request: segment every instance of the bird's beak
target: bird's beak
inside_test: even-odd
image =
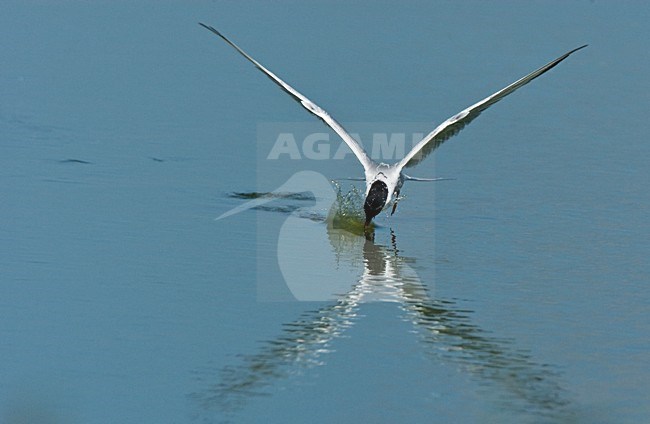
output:
[[[370,216],[366,214],[366,220],[365,218],[364,228],[370,227],[369,226],[372,220],[372,216]]]

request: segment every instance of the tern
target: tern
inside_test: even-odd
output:
[[[402,170],[415,166],[444,142],[456,134],[489,107],[521,87],[553,68],[573,53],[588,46],[584,45],[569,51],[556,59],[447,119],[417,143],[403,159],[393,164],[378,163],[371,159],[361,146],[330,114],[292,87],[249,55],[214,27],[199,22],[198,24],[220,37],[298,102],[309,112],[318,117],[335,132],[347,144],[364,168],[366,186],[364,206],[365,218],[365,226],[368,227],[373,218],[393,202],[391,216],[395,211],[401,188],[406,180],[421,181],[435,181],[439,179],[414,178],[405,174]]]

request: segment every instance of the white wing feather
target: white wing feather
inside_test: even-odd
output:
[[[481,112],[516,90],[549,70],[565,59],[574,52],[588,46],[584,45],[566,53],[558,58],[533,72],[516,81],[499,91],[460,112],[446,120],[420,141],[397,165],[398,169],[407,168],[416,165],[420,162],[429,154],[444,142],[455,135],[475,118],[479,116]]]
[[[341,138],[350,148],[361,163],[366,171],[374,166],[374,163],[355,139],[351,137],[347,131],[333,118],[328,113],[266,68],[250,56],[216,29],[202,23],[198,23],[203,27],[209,30],[220,37],[236,50],[256,67],[297,101],[308,111],[318,117],[338,134]]]

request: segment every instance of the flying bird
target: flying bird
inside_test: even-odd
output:
[[[392,203],[392,215],[395,211],[401,188],[406,180],[423,181],[433,181],[437,179],[425,179],[410,177],[403,172],[404,169],[417,165],[435,149],[457,133],[489,107],[529,82],[553,68],[573,53],[587,46],[583,45],[570,51],[514,82],[504,88],[450,117],[419,141],[403,159],[393,164],[378,163],[371,159],[358,142],[327,112],[306,97],[250,56],[233,42],[213,27],[199,22],[198,24],[220,37],[304,107],[308,111],[319,118],[340,136],[343,141],[347,144],[364,168],[366,186],[364,206],[365,218],[365,227],[369,225],[373,218]]]

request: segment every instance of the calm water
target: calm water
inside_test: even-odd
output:
[[[102,4],[5,1],[0,20],[0,342],[0,421],[9,423],[354,422],[532,422],[637,423],[650,421],[650,222],[650,145],[648,141],[650,7],[642,2],[538,2],[530,3],[436,2],[303,5],[294,1],[282,6],[220,2],[113,2]],[[414,176],[455,178],[437,183],[406,183],[396,215],[378,217],[373,241],[326,219],[334,201],[355,205],[354,182],[340,180],[339,191],[328,180],[362,175],[352,155],[337,160],[338,139],[223,43],[196,24],[199,20],[216,26],[369,143],[381,136],[411,137],[572,48],[589,42],[590,46],[489,110],[412,172]],[[294,136],[300,159],[268,159],[280,133]],[[268,202],[220,220],[215,218],[235,207],[263,199],[262,192],[277,192]],[[306,136],[323,133],[313,146],[327,150],[305,150]]]

